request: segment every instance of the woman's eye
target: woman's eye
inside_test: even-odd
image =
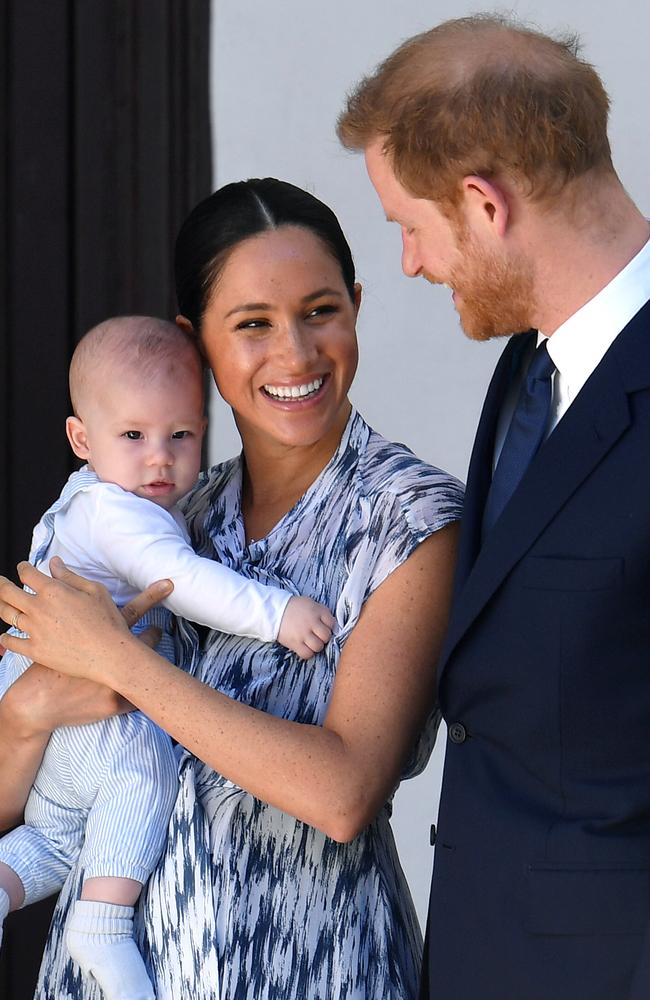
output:
[[[129,430],[122,435],[129,440],[140,440],[143,436],[142,432],[137,431],[133,430]]]
[[[324,304],[313,309],[307,314],[307,318],[318,318],[322,316],[326,316],[336,312],[338,308],[334,305],[330,304]]]
[[[264,319],[253,319],[240,322],[235,329],[241,330],[252,329],[260,329],[269,325],[268,321]]]

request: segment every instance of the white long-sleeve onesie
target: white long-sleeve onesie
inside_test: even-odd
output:
[[[174,591],[162,604],[175,614],[220,631],[274,642],[277,637],[283,613],[291,596],[289,592],[247,579],[216,561],[198,556],[192,549],[183,516],[177,507],[167,511],[151,501],[126,492],[114,484],[101,482],[87,470],[81,470],[89,484],[76,494],[68,505],[56,514],[56,528],[46,559],[58,554],[70,568],[108,587],[117,605],[123,605],[154,580],[169,577],[174,583]]]
[[[25,887],[25,905],[59,890],[81,851],[85,876],[114,876],[146,881],[162,849],[177,789],[176,762],[169,737],[139,711],[84,726],[59,728],[52,734],[25,808],[25,824],[0,839],[0,860],[16,871]],[[176,508],[169,512],[112,484],[100,482],[87,467],[72,475],[60,496],[34,529],[30,560],[46,572],[50,557],[58,554],[72,570],[106,586],[118,605],[122,605],[155,579],[170,577],[175,590],[164,603],[168,610],[214,629],[274,641],[290,593],[245,579],[219,563],[197,556],[191,547],[182,514]],[[32,661],[8,652],[0,661],[0,698]]]

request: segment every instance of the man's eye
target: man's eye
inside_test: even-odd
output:
[[[122,435],[130,440],[139,440],[143,438],[142,432],[137,431],[133,430],[129,430]]]

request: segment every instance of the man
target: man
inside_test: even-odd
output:
[[[499,18],[481,16],[448,22],[406,42],[354,91],[338,125],[344,145],[365,152],[368,172],[387,215],[402,227],[404,272],[450,286],[464,331],[474,340],[513,334],[496,369],[481,417],[469,471],[454,607],[439,670],[439,699],[449,729],[421,996],[441,1000],[644,1000],[650,995],[650,288],[650,226],[628,197],[613,169],[607,135],[608,98],[594,69],[579,58],[573,40],[557,41]]]

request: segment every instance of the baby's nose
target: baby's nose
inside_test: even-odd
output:
[[[160,443],[151,450],[149,458],[149,464],[160,466],[169,466],[173,464],[173,452],[169,445],[165,443]]]

